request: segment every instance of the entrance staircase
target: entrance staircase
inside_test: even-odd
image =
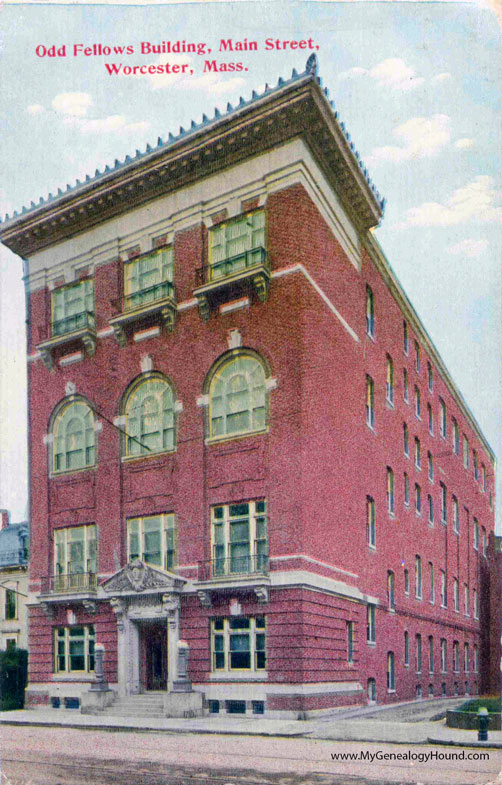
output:
[[[140,694],[117,698],[114,703],[103,711],[101,716],[117,717],[156,718],[161,718],[165,716],[163,710],[165,692],[151,692]]]

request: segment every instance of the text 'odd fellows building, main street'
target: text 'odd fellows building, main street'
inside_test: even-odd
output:
[[[303,71],[180,133],[6,219],[0,228],[2,242],[25,259],[29,300],[30,457],[31,465],[30,669],[27,705],[79,706],[86,711],[146,711],[148,705],[169,716],[212,712],[297,718],[339,706],[475,693],[487,688],[489,666],[489,560],[494,528],[494,455],[372,234],[382,217],[383,203],[321,85],[314,54]]]

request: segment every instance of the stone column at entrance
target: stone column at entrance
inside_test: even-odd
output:
[[[125,619],[125,608],[124,601],[118,598],[111,598],[110,603],[112,609],[116,616],[117,624],[117,632],[118,640],[117,651],[118,691],[120,696],[123,697],[127,694],[127,667],[126,648]]]
[[[163,611],[167,616],[167,645],[168,667],[168,692],[172,692],[173,682],[177,677],[177,661],[179,634],[179,624],[180,602],[179,594],[173,593],[167,593],[162,596],[162,605]]]

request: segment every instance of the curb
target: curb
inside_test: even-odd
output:
[[[502,743],[497,742],[459,741],[440,739],[435,739],[430,737],[426,739],[428,743],[446,746],[451,746],[472,748],[491,749],[502,749]]]

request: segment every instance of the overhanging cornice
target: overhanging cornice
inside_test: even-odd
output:
[[[383,202],[375,190],[343,126],[339,121],[315,72],[307,72],[284,83],[280,80],[278,87],[258,97],[254,94],[250,102],[244,102],[224,116],[215,118],[165,144],[160,140],[159,148],[132,160],[128,157],[114,169],[78,185],[70,190],[6,221],[0,228],[0,236],[3,243],[16,253],[25,257],[147,202],[191,184],[195,181],[298,137],[305,139],[347,211],[358,228],[364,231],[378,224],[383,212]]]

